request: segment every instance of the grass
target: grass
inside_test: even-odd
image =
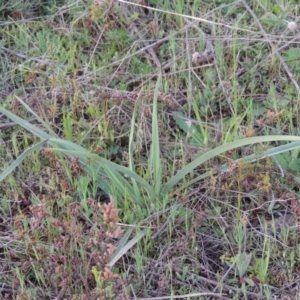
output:
[[[0,294],[3,299],[251,299],[299,298],[298,279],[300,257],[297,222],[299,215],[299,159],[300,143],[298,117],[299,105],[298,26],[299,5],[294,1],[210,1],[149,1],[149,7],[143,7],[139,1],[11,1],[0,2],[0,34],[1,38],[0,79],[0,142],[1,251]]]

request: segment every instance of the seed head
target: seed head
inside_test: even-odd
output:
[[[293,31],[294,32],[297,28],[298,27],[296,23],[297,22],[290,21],[292,22],[288,22],[287,28],[291,31]]]

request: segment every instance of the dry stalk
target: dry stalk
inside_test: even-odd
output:
[[[271,47],[275,52],[280,62],[281,63],[290,79],[293,83],[299,95],[300,95],[300,88],[296,80],[291,72],[289,68],[282,57],[275,45],[268,39],[268,35],[264,29],[261,23],[253,11],[250,7],[246,2],[245,0],[242,0],[242,2],[245,7],[251,15],[259,27],[262,33],[268,42]]]

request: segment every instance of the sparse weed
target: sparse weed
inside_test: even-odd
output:
[[[297,282],[300,257],[297,223],[299,216],[299,153],[300,145],[298,117],[299,103],[298,4],[291,0],[283,4],[277,1],[213,1],[205,3],[182,1],[45,1],[11,1],[0,2],[0,32],[1,38],[0,79],[0,167],[0,211],[1,253],[0,296],[18,299],[126,299],[175,297],[205,299],[217,297],[227,299],[288,298],[297,299]]]

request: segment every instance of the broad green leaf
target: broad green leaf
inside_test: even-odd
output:
[[[191,124],[189,125],[184,119],[184,117],[181,113],[177,112],[175,113],[174,114],[174,119],[179,128],[185,132],[188,136],[190,139],[190,143],[192,143],[199,146],[203,146],[204,142],[204,138],[201,134],[197,129],[195,125]]]
[[[298,173],[300,172],[300,160],[298,159],[293,158],[290,163],[289,166],[289,170],[294,171]]]
[[[283,56],[286,62],[294,62],[294,61],[299,59],[300,57],[300,48],[298,47],[296,48],[290,48],[284,52]]]
[[[274,156],[277,161],[283,169],[288,170],[291,159],[291,155],[287,152],[285,152]]]
[[[273,7],[272,12],[273,10],[273,13],[277,16],[279,16],[281,12],[281,10],[280,6],[276,3]]]

